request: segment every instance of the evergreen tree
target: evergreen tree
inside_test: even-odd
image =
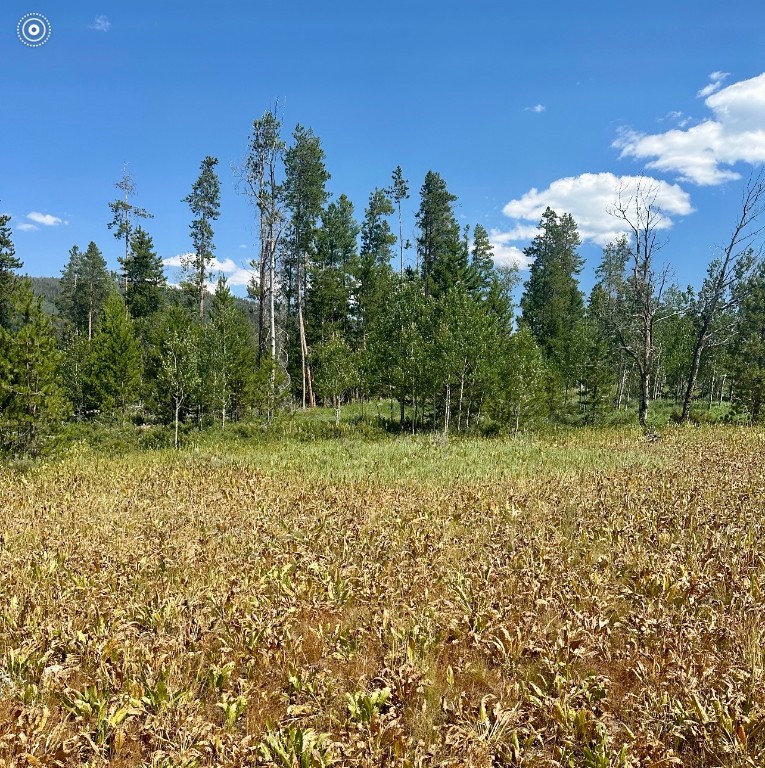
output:
[[[219,218],[220,210],[220,184],[215,168],[218,163],[217,158],[206,156],[200,166],[200,174],[193,186],[190,194],[181,201],[189,205],[193,218],[190,227],[194,253],[185,258],[183,266],[188,278],[184,285],[194,296],[198,305],[198,315],[200,323],[204,321],[205,296],[211,263],[213,258],[214,248],[212,222]]]
[[[234,299],[224,277],[220,276],[211,304],[209,321],[205,328],[204,384],[205,398],[215,414],[219,416],[224,429],[228,420],[240,420],[252,399],[253,380],[257,365],[255,345],[250,324],[243,312],[235,304]]]
[[[65,320],[71,323],[77,333],[84,335],[91,340],[107,297],[114,289],[111,276],[101,253],[94,242],[90,242],[84,254],[75,245],[70,251],[70,257],[62,272],[58,307]]]
[[[393,256],[393,247],[396,241],[387,219],[394,211],[391,201],[383,190],[375,189],[370,195],[361,229],[361,246],[359,255],[353,267],[353,272],[355,288],[352,299],[352,310],[354,314],[357,347],[362,351],[365,347],[367,338],[380,313],[384,311],[386,303],[392,291],[393,275],[390,263]]]
[[[23,262],[16,256],[10,225],[11,216],[2,213],[0,217],[0,328],[9,328],[11,320],[13,297],[17,284],[18,278],[15,272],[23,267]]]
[[[41,308],[41,299],[34,297],[29,280],[19,280],[12,295],[8,326],[0,329],[0,448],[6,452],[35,454],[44,449],[46,443],[55,432],[66,412],[66,403],[57,378],[59,356],[48,317]]]
[[[130,250],[123,263],[126,286],[125,301],[131,316],[135,319],[146,318],[160,308],[163,298],[166,279],[161,258],[156,254],[151,236],[139,226],[133,233],[130,243]]]
[[[467,256],[461,240],[459,226],[454,216],[452,207],[457,198],[448,192],[445,181],[437,172],[429,171],[426,175],[421,191],[421,202],[416,218],[420,234],[417,240],[418,257],[426,296],[438,296],[455,284],[464,284],[468,277],[468,269]]]
[[[402,201],[409,198],[409,188],[407,180],[404,177],[401,167],[397,165],[392,174],[392,183],[390,188],[386,191],[396,206],[398,214],[399,231],[400,269],[400,274],[403,275],[404,269],[404,250],[411,246],[408,242],[405,244],[403,237],[402,208],[401,207]]]
[[[495,277],[495,272],[493,258],[493,247],[490,242],[488,232],[480,223],[474,227],[470,267],[475,285],[475,291],[478,296],[484,297],[488,296],[492,289]]]
[[[114,418],[119,414],[124,421],[130,408],[138,402],[141,382],[142,364],[140,349],[134,333],[133,323],[125,311],[125,305],[121,297],[114,291],[106,301],[98,332],[93,339],[85,388],[85,402],[87,407]]]
[[[135,184],[125,165],[122,179],[114,185],[123,193],[124,199],[118,199],[108,204],[113,216],[112,221],[107,224],[109,229],[113,229],[115,238],[119,240],[124,240],[125,250],[124,257],[120,256],[118,260],[123,269],[124,289],[127,293],[129,282],[127,264],[129,257],[130,245],[134,232],[134,220],[145,218],[153,218],[152,214],[141,208],[135,206],[130,203],[130,198],[135,194]]]
[[[321,219],[322,225],[316,236],[316,255],[313,263],[309,268],[309,279],[306,294],[306,308],[307,338],[309,346],[318,341],[324,342],[337,333],[348,335],[350,314],[351,269],[356,259],[357,240],[359,228],[354,219],[353,205],[345,195],[340,195],[336,203],[332,203],[322,212]]]
[[[576,377],[575,362],[571,357],[573,328],[584,318],[584,304],[577,278],[584,264],[577,251],[581,242],[576,224],[569,213],[559,217],[549,206],[543,214],[539,227],[539,232],[524,253],[533,260],[529,277],[521,300],[522,318],[547,358],[562,376],[567,388],[573,384]]]
[[[735,379],[734,393],[736,409],[747,413],[752,422],[760,422],[765,414],[765,267],[761,264],[748,281],[740,307],[737,326],[737,332],[733,344],[735,355],[734,371]]]

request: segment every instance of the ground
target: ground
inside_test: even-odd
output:
[[[252,438],[187,445],[181,452],[147,451],[103,458],[82,444],[49,461],[0,471],[0,766],[167,766],[241,765],[316,766],[759,766],[765,764],[764,544],[765,432],[741,427],[667,428],[655,443],[633,429],[573,430],[539,437],[450,439],[369,436]]]

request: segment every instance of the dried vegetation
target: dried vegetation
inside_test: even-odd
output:
[[[702,429],[676,432],[649,446],[638,437],[581,433],[558,447],[559,456],[590,449],[588,462],[535,461],[533,472],[523,470],[523,452],[540,446],[498,441],[447,446],[411,442],[412,460],[452,461],[451,470],[428,481],[428,472],[403,471],[398,479],[375,477],[366,464],[386,465],[386,453],[407,451],[406,442],[359,444],[350,463],[307,472],[276,443],[267,470],[245,453],[148,454],[105,460],[80,455],[23,473],[0,472],[0,766],[67,766],[369,766],[761,766],[765,764],[765,668],[763,602],[765,563],[763,432]],[[485,452],[501,453],[520,457],[511,473],[486,463]]]

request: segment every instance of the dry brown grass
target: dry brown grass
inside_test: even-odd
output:
[[[146,454],[105,461],[85,456],[0,477],[0,766],[69,766],[338,765],[361,766],[765,766],[765,673],[763,595],[765,584],[765,472],[761,431],[679,430],[652,446],[624,437],[636,458],[625,465],[546,470],[499,479],[487,469],[485,481],[456,471],[453,483],[321,477],[321,473],[258,471],[244,456]],[[385,453],[385,442],[358,449]],[[609,444],[582,433],[600,451]]]

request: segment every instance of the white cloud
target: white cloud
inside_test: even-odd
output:
[[[489,233],[489,239],[493,249],[493,259],[496,265],[509,267],[516,266],[522,269],[526,269],[530,266],[531,260],[523,252],[521,248],[508,244],[517,239],[511,235],[514,233],[504,232],[493,228]]]
[[[609,213],[620,194],[624,200],[635,194],[638,188],[656,194],[656,205],[663,215],[658,228],[666,229],[672,226],[674,217],[687,215],[693,212],[690,197],[680,186],[649,177],[629,176],[619,176],[609,173],[587,174],[559,179],[543,190],[532,189],[521,197],[510,201],[503,209],[503,213],[514,221],[514,227],[506,232],[492,231],[493,242],[498,242],[504,246],[513,241],[530,240],[536,233],[536,227],[548,205],[559,214],[570,213],[576,221],[582,240],[604,245],[626,231],[625,225]]]
[[[21,222],[21,223],[13,225],[13,229],[21,231],[34,231],[40,229],[36,225],[29,223],[25,222]]]
[[[536,113],[541,113],[545,111],[546,107],[540,103],[539,103],[531,107],[526,107],[523,111],[530,111]]]
[[[710,83],[706,86],[697,92],[697,97],[701,98],[705,98],[716,92],[721,88],[724,81],[731,74],[726,72],[716,71],[709,74]]]
[[[209,266],[210,275],[207,280],[211,287],[214,287],[217,282],[219,273],[223,273],[226,277],[227,283],[230,287],[237,286],[246,286],[249,282],[253,274],[251,270],[240,266],[230,258],[221,261],[217,258],[213,258]],[[168,268],[182,268],[185,261],[192,258],[194,254],[190,253],[181,254],[163,259],[163,265]]]
[[[96,17],[91,25],[89,25],[89,29],[102,32],[108,32],[111,26],[111,23],[108,18],[104,15],[100,15]]]
[[[37,224],[48,227],[53,227],[68,223],[58,217],[49,214],[45,214],[34,211],[27,214],[26,218]]]
[[[624,131],[613,144],[621,150],[621,157],[631,157],[648,161],[647,168],[678,174],[680,178],[701,185],[713,185],[740,178],[740,174],[730,168],[737,163],[759,164],[765,162],[765,73],[751,79],[734,83],[709,95],[704,102],[714,115],[710,118],[685,130],[674,129],[660,134],[643,134],[630,130]],[[721,76],[726,73],[712,73]]]

